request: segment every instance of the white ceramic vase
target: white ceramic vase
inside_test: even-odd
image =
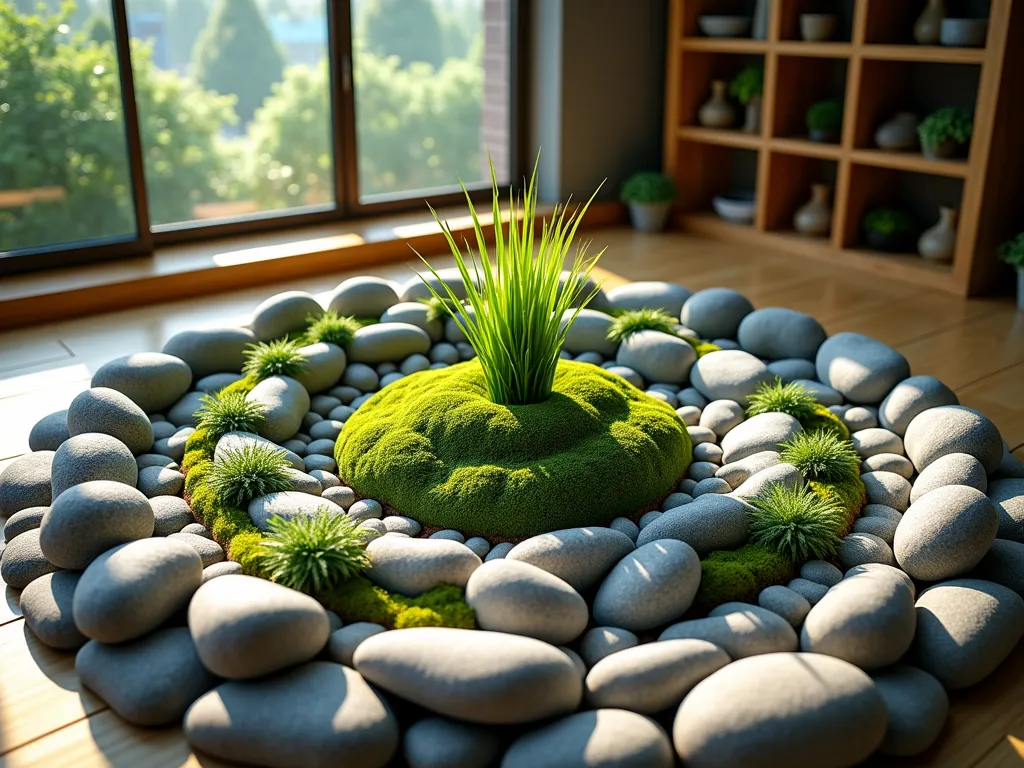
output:
[[[946,263],[952,261],[955,251],[958,210],[942,206],[940,210],[940,217],[938,223],[923,232],[918,241],[918,253],[926,260],[938,263]]]
[[[831,188],[824,184],[813,184],[812,189],[812,196],[810,201],[798,209],[794,217],[794,228],[801,234],[814,237],[827,237],[831,232],[832,212],[829,202]]]

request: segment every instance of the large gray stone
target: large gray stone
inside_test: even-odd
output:
[[[834,586],[842,580],[843,574],[835,565],[821,560],[812,560],[804,563],[801,567],[799,573],[802,578],[830,587]]]
[[[586,628],[589,617],[587,604],[575,589],[563,580],[539,567],[507,557],[481,565],[471,574],[465,587],[465,600],[475,612],[476,621],[481,629],[532,637],[556,645],[566,644],[577,638]]]
[[[898,665],[871,675],[875,685],[885,702],[889,717],[885,738],[879,749],[882,754],[907,757],[922,753],[938,738],[947,717],[949,706],[948,697],[940,682],[930,674],[911,666]]]
[[[355,668],[376,686],[439,714],[478,723],[493,724],[511,724],[524,723],[574,711],[582,699],[582,679],[574,662],[558,648],[531,638],[502,633],[450,628],[426,627],[381,633],[364,640],[355,651]]]
[[[342,348],[333,344],[323,343],[317,343],[301,347],[298,351],[305,359],[305,366],[293,377],[298,381],[312,394],[325,391],[335,386],[343,375],[347,361],[346,353]]]
[[[201,392],[210,394],[219,392],[244,377],[238,373],[223,372],[208,375],[195,382],[194,389]]]
[[[163,353],[181,358],[189,367],[194,379],[198,380],[210,374],[223,372],[238,373],[242,370],[245,360],[243,353],[248,346],[257,342],[255,334],[250,329],[234,327],[184,331],[177,334],[167,341],[163,348]]]
[[[667,736],[660,726],[651,719],[620,709],[600,709],[574,714],[519,737],[509,747],[502,760],[502,768],[671,768],[675,763],[671,745]]]
[[[710,768],[714,766],[814,766],[818,768],[840,768],[861,763],[883,742],[888,721],[885,702],[870,678],[855,666],[836,658],[813,654],[780,653],[738,660],[700,682],[682,703],[675,718],[673,737],[677,753],[688,768]]]
[[[366,547],[372,566],[365,574],[372,582],[388,590],[410,596],[416,596],[441,584],[449,584],[465,587],[471,575],[483,563],[479,557],[463,545],[454,541],[439,539],[415,539],[392,536],[383,536],[373,541]]]
[[[90,638],[105,643],[119,643],[139,637],[155,629],[186,606],[201,582],[203,565],[200,556],[185,543],[167,538],[151,538],[131,542],[106,552],[94,560],[82,575],[74,594],[73,605],[74,621],[80,632]]]
[[[745,407],[748,403],[748,398],[762,384],[772,382],[774,378],[763,362],[749,353],[741,350],[725,350],[700,357],[694,365],[690,373],[692,386],[710,400],[726,399],[734,401]]]
[[[912,462],[904,456],[890,453],[879,453],[862,460],[860,470],[862,474],[870,472],[881,471],[893,472],[909,480],[913,477],[915,471]]]
[[[999,527],[997,535],[1001,538],[1020,542],[1024,542],[1024,478],[1006,478],[993,481],[990,485],[988,491],[988,497],[995,506],[999,519]]]
[[[44,554],[49,561],[61,568],[82,571],[97,557],[111,548],[132,541],[152,536],[154,529],[154,516],[149,501],[141,492],[127,485],[111,481],[100,480],[82,483],[72,487],[58,496],[42,519],[40,529],[40,545]]]
[[[22,589],[41,577],[59,569],[46,559],[39,545],[39,529],[32,529],[21,534],[8,543],[0,555],[0,578],[8,586],[14,589]]]
[[[684,304],[692,295],[691,291],[679,284],[661,281],[637,281],[615,287],[607,292],[607,299],[612,308],[623,310],[637,310],[644,309],[659,310],[673,317],[679,317]]]
[[[430,717],[420,720],[406,730],[403,736],[403,754],[410,768],[486,768],[495,764],[502,751],[502,739],[497,735],[484,728],[440,717]]]
[[[445,297],[448,295],[442,283],[448,286],[459,300],[465,299],[467,294],[462,274],[458,267],[449,267],[436,270],[437,276],[428,270],[424,270],[409,278],[401,287],[399,291],[399,297],[402,302],[418,302],[422,300],[431,298],[432,294],[427,285],[431,286],[436,292]]]
[[[567,332],[563,348],[576,355],[587,352],[596,352],[605,357],[611,358],[615,356],[619,346],[618,342],[608,339],[608,333],[612,325],[613,318],[605,313],[590,309],[584,308],[576,315],[575,320]],[[563,327],[577,310],[566,310],[563,315],[562,323]]]
[[[49,506],[53,497],[58,494],[52,493],[52,466],[56,456],[55,451],[41,450],[26,454],[16,459],[0,471],[0,517],[7,518],[19,511],[27,508]]]
[[[245,432],[227,432],[219,439],[214,450],[214,462],[222,462],[232,453],[240,451],[249,443],[254,443],[267,446],[282,451],[284,459],[294,468],[301,471],[305,469],[304,461],[298,454],[283,448],[276,443],[253,433]]]
[[[998,538],[992,544],[978,565],[971,573],[971,577],[991,581],[1012,589],[1024,598],[1024,543]]]
[[[826,339],[826,332],[819,322],[809,315],[786,308],[772,307],[757,310],[745,316],[739,326],[737,339],[743,349],[758,357],[772,360],[789,359],[803,359],[813,361],[820,346]]]
[[[781,460],[779,452],[774,450],[769,450],[752,454],[742,459],[723,464],[715,471],[715,476],[725,480],[729,483],[731,488],[737,488],[751,476],[767,468],[778,464]]]
[[[768,451],[778,451],[781,445],[803,430],[800,423],[789,414],[774,412],[760,414],[750,418],[730,431],[721,441],[723,452],[723,467],[756,454]]]
[[[691,345],[679,337],[658,331],[644,330],[633,334],[619,345],[615,358],[616,364],[634,370],[649,382],[657,382],[681,384],[686,381],[697,358],[696,353]]]
[[[939,380],[931,376],[922,375],[909,377],[896,385],[879,406],[878,420],[882,427],[889,429],[901,436],[905,434],[910,423],[917,415],[930,408],[947,405],[959,405],[959,401],[955,393]]]
[[[188,439],[196,430],[191,426],[187,426],[180,429],[168,438],[157,440],[154,444],[153,450],[157,454],[165,455],[170,458],[176,463],[181,462],[183,459]]]
[[[888,519],[880,517],[862,516],[854,521],[852,532],[857,533],[864,533],[871,534],[880,538],[891,548],[894,544],[895,533],[898,525],[899,524]]]
[[[723,649],[705,640],[693,639],[679,639],[648,643],[614,653],[596,663],[585,678],[585,693],[587,704],[593,708],[615,707],[643,714],[656,714],[670,707],[677,706],[696,684],[732,661]]]
[[[795,592],[801,596],[812,606],[817,604],[827,593],[830,587],[815,581],[805,578],[799,577],[791,580],[787,583],[787,588]]]
[[[401,322],[416,326],[424,330],[435,344],[443,339],[443,321],[439,318],[430,319],[428,307],[424,303],[417,301],[411,302],[401,302],[390,307],[380,315],[380,322]]]
[[[295,331],[306,330],[308,317],[318,318],[325,312],[314,295],[301,291],[288,291],[271,296],[256,307],[250,327],[260,341],[272,341]]]
[[[246,679],[260,677],[312,659],[325,647],[330,633],[328,617],[322,606],[310,596],[263,579],[241,575],[227,575],[210,580],[200,586],[188,606],[188,625],[202,663],[213,673],[226,679]]]
[[[36,506],[20,510],[9,517],[3,527],[4,541],[8,542],[18,535],[27,531],[39,528],[42,519],[49,507],[45,506]]]
[[[961,453],[952,453],[941,457],[927,466],[913,482],[910,499],[911,504],[928,492],[947,485],[965,485],[985,493],[988,489],[987,473],[976,457]]]
[[[776,614],[760,607],[743,603],[725,603],[714,609],[707,618],[683,621],[666,628],[659,637],[659,641],[686,639],[706,640],[724,649],[733,660],[760,654],[795,651],[798,645],[797,634],[787,620]]]
[[[917,601],[917,628],[913,650],[913,663],[934,676],[948,689],[966,688],[983,680],[1001,664],[1024,634],[1024,599],[1012,590],[991,582],[972,579],[957,579],[938,584],[923,591]]]
[[[168,408],[187,392],[192,382],[193,374],[187,363],[181,359],[172,355],[152,352],[143,352],[117,358],[100,366],[93,375],[91,386],[112,389],[124,394],[146,413],[159,413]]]
[[[681,541],[670,539],[661,539],[642,545],[619,561],[602,583],[593,601],[593,618],[599,624],[624,628],[635,632],[649,630],[678,618],[690,608],[700,582],[701,570],[698,556],[692,547]]]
[[[75,669],[84,685],[99,695],[121,719],[138,726],[157,726],[180,722],[189,706],[197,699],[216,685],[217,679],[201,665],[188,629],[184,627],[172,627],[159,630],[140,639],[109,646],[92,640],[81,648],[75,658]]]
[[[35,452],[42,451],[55,451],[70,435],[67,424],[67,410],[65,409],[47,415],[38,420],[33,426],[29,434],[28,441],[30,450]]]
[[[378,318],[392,305],[399,303],[399,296],[391,282],[375,276],[360,276],[343,280],[331,294],[328,300],[328,308],[343,316]]]
[[[249,504],[247,510],[250,518],[261,531],[270,531],[270,520],[275,517],[290,519],[297,517],[314,517],[325,509],[329,514],[340,515],[345,512],[339,506],[325,498],[298,491],[284,491],[269,494],[252,500]]]
[[[965,574],[978,564],[996,538],[999,522],[995,508],[981,491],[967,486],[952,485],[938,488],[925,494],[912,504],[903,516],[895,533],[893,551],[902,569],[914,578],[924,581],[940,581]]]
[[[861,475],[861,479],[864,485],[868,504],[884,505],[902,512],[906,510],[910,503],[911,485],[907,479],[895,473],[882,471],[875,471]]]
[[[20,607],[27,626],[43,644],[59,650],[75,650],[83,645],[88,639],[78,631],[74,623],[72,607],[74,593],[81,575],[72,571],[56,571],[35,579],[24,588],[20,597]]]
[[[398,362],[414,354],[426,354],[432,345],[429,335],[419,327],[405,323],[391,322],[371,325],[360,328],[356,333],[347,348],[349,360],[355,362],[373,364],[389,361]]]
[[[748,515],[751,507],[743,501],[723,494],[709,493],[702,495],[689,504],[669,510],[641,530],[637,540],[637,546],[642,546],[660,539],[676,539],[684,542],[701,555],[717,550],[735,549],[746,542],[748,535]]]
[[[852,432],[850,439],[854,449],[860,458],[864,459],[873,456],[886,453],[900,455],[904,453],[903,442],[899,435],[889,430],[875,427]]]
[[[510,560],[518,560],[536,566],[566,582],[578,591],[584,591],[600,582],[618,561],[634,549],[633,542],[624,534],[609,528],[593,527],[558,530],[529,538],[514,546],[506,556]]]
[[[795,490],[803,486],[804,480],[802,473],[794,465],[787,463],[780,463],[762,470],[751,476],[732,492],[733,496],[740,499],[752,499],[762,495],[770,486],[779,485]]]
[[[979,460],[987,473],[992,474],[1001,464],[1003,452],[1002,440],[998,430],[989,419],[977,411],[959,405],[950,405],[931,408],[920,413],[908,425],[904,440],[907,454],[919,473],[940,458],[953,453],[969,454]]]
[[[781,379],[784,384],[797,380],[815,379],[816,371],[813,360],[788,358],[780,360],[775,360],[767,363],[767,368],[772,375]]]
[[[801,631],[800,648],[802,652],[823,654],[840,658],[866,670],[880,669],[898,661],[909,648],[913,640],[916,624],[914,594],[897,574],[880,569],[873,569],[854,574],[840,581],[809,611]]]
[[[316,660],[263,680],[225,682],[199,698],[187,711],[184,720],[185,737],[193,747],[212,756],[233,762],[280,768],[317,768],[330,765],[343,765],[347,768],[383,768],[397,749],[399,737],[398,726],[385,701],[353,670],[338,664]]]
[[[303,417],[309,411],[310,401],[309,393],[297,379],[285,376],[273,376],[259,382],[246,397],[247,401],[260,403],[264,409],[264,417],[260,424],[258,434],[278,444],[294,436],[300,429]]]
[[[909,376],[910,368],[906,358],[897,351],[874,339],[858,333],[844,332],[830,337],[819,348],[815,361],[818,380],[832,387],[853,403],[864,404],[880,403],[898,383]]]
[[[683,325],[695,331],[702,338],[709,339],[724,338],[735,339],[741,320],[755,310],[749,300],[734,290],[726,288],[710,288],[695,293],[685,301],[680,316]]]

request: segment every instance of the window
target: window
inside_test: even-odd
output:
[[[112,240],[125,243],[116,253],[147,253],[153,244],[300,222],[323,222],[383,207],[421,207],[423,198],[440,202],[463,181],[470,189],[490,185],[489,158],[502,185],[512,178],[513,31],[517,0],[74,0],[0,0],[0,257],[0,270],[33,268],[41,251],[67,251],[62,262],[110,256]]]

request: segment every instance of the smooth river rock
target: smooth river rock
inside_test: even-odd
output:
[[[0,472],[0,517],[7,518],[24,509],[49,506],[53,497],[57,495],[52,492],[52,467],[56,453],[48,450],[39,450],[16,458]],[[65,488],[62,483],[58,493]],[[70,485],[70,477],[66,481]]]
[[[988,491],[988,497],[995,507],[999,518],[999,524],[998,537],[1024,543],[1024,478],[1005,478],[991,482]]]
[[[605,357],[614,358],[620,344],[607,338],[614,319],[608,314],[591,309],[584,308],[575,316],[575,320],[567,332],[563,348],[575,355],[590,352],[596,352]],[[563,314],[562,323],[563,327],[573,316],[576,310],[566,310]]]
[[[177,334],[167,341],[163,348],[163,353],[182,359],[190,368],[193,378],[197,380],[214,373],[240,373],[245,361],[244,352],[251,345],[257,343],[256,335],[248,328],[231,327],[184,331]]]
[[[392,305],[399,303],[399,297],[394,285],[390,281],[374,276],[357,276],[343,281],[334,289],[328,300],[328,309],[335,311],[341,316],[366,317],[378,318]]]
[[[617,562],[634,549],[633,541],[626,535],[610,528],[592,527],[557,530],[529,538],[515,545],[506,555],[507,559],[521,561],[536,566],[566,582],[578,591],[584,591],[600,582]]]
[[[138,466],[132,453],[125,444],[110,435],[98,433],[88,433],[74,436],[65,441],[53,455],[50,471],[52,497],[56,498],[65,490],[77,484],[94,480],[107,480],[126,484],[135,488],[138,477]]]
[[[50,647],[61,650],[75,650],[87,642],[87,638],[79,632],[74,622],[72,606],[74,593],[82,574],[72,571],[58,571],[41,576],[34,580],[23,589],[20,598],[20,608],[26,624],[41,642]]]
[[[637,539],[637,547],[662,539],[675,539],[686,543],[701,555],[720,549],[734,549],[744,544],[748,536],[748,517],[751,507],[743,500],[722,494],[708,493],[685,505],[671,509],[643,527]]]
[[[959,405],[959,401],[955,393],[939,380],[931,376],[922,375],[909,377],[896,385],[879,406],[878,419],[881,426],[903,436],[912,420],[920,413],[930,408],[947,405]]]
[[[495,764],[502,752],[502,741],[499,735],[486,728],[472,725],[441,717],[429,717],[418,721],[403,733],[402,750],[409,768],[486,768]]]
[[[416,539],[393,536],[383,536],[371,542],[366,549],[373,565],[364,573],[370,581],[391,591],[414,597],[443,583],[465,587],[471,575],[483,563],[479,557],[461,543],[442,539]]]
[[[146,413],[160,413],[172,405],[188,391],[193,379],[192,371],[183,359],[163,353],[143,352],[120,357],[101,365],[93,375],[91,386],[112,389],[124,394]]]
[[[406,323],[390,322],[366,326],[359,329],[346,349],[350,361],[359,363],[374,364],[387,361],[398,362],[414,354],[428,354],[431,344],[431,338],[422,328]]]
[[[951,485],[962,485],[972,487],[985,494],[988,489],[987,473],[979,460],[974,457],[964,453],[955,453],[945,455],[929,464],[913,482],[910,497],[911,504],[927,493],[941,487]]]
[[[316,343],[301,347],[297,352],[305,358],[305,366],[293,377],[302,384],[310,394],[322,392],[331,388],[337,384],[345,370],[347,359],[344,349],[333,344],[325,343]]]
[[[844,332],[830,337],[820,346],[815,359],[817,379],[841,393],[848,401],[858,404],[879,404],[899,382],[907,378],[910,373],[909,364],[904,356],[890,347],[872,338],[858,333]]]
[[[259,382],[246,397],[247,401],[260,403],[264,408],[264,417],[259,426],[258,434],[269,440],[280,443],[292,437],[299,431],[303,417],[309,411],[310,399],[308,391],[300,382],[293,378],[285,376],[273,376]]]
[[[8,543],[0,556],[0,577],[5,584],[13,589],[23,589],[40,577],[58,570],[57,566],[48,561],[41,550],[39,542],[39,529],[31,529],[18,536]]]
[[[803,359],[814,362],[817,351],[826,338],[826,332],[819,322],[809,315],[786,308],[772,307],[755,310],[744,317],[738,328],[738,341],[743,349],[758,357],[774,360],[787,359]]]
[[[65,409],[48,414],[37,421],[29,432],[28,443],[30,451],[54,451],[70,436],[67,424],[67,410]]]
[[[936,678],[920,669],[905,665],[897,665],[871,675],[875,685],[885,701],[889,719],[885,738],[880,748],[880,753],[902,757],[909,757],[923,752],[938,738],[950,709],[948,697],[942,685]]]
[[[629,336],[618,348],[615,359],[617,365],[633,369],[649,382],[682,384],[686,381],[697,358],[692,346],[679,337],[654,330],[643,330]]]
[[[270,520],[276,516],[286,519],[298,517],[314,517],[325,509],[329,514],[340,515],[345,513],[343,509],[326,498],[299,491],[283,491],[269,494],[252,500],[247,507],[248,516],[261,531],[270,531]]]
[[[715,608],[706,618],[689,620],[671,625],[661,633],[658,640],[696,639],[708,641],[724,649],[733,660],[755,655],[796,650],[798,645],[797,634],[787,620],[773,612],[757,606],[741,603],[726,603]]]
[[[307,317],[318,318],[325,312],[313,294],[302,291],[288,291],[271,296],[256,307],[250,327],[260,341],[272,341],[295,331],[303,331],[307,326]]]
[[[646,309],[659,310],[673,317],[679,317],[684,303],[693,294],[690,290],[676,283],[661,281],[635,281],[613,288],[607,292],[607,299],[612,308],[623,310],[635,310]]]
[[[740,322],[755,309],[746,297],[732,289],[715,287],[699,291],[688,298],[684,304],[680,314],[682,324],[696,332],[701,338],[712,339],[720,338],[735,339]]]
[[[954,453],[968,454],[978,459],[988,474],[994,473],[1002,461],[1003,447],[999,431],[989,419],[977,411],[958,405],[947,405],[928,409],[916,416],[909,424],[904,439],[907,455],[920,473],[942,456]]]
[[[723,452],[723,469],[727,465],[763,452],[772,451],[777,452],[782,444],[803,430],[800,424],[794,417],[784,413],[773,412],[756,415],[748,419],[729,432],[721,441]]]
[[[724,399],[735,401],[745,408],[748,403],[748,397],[762,384],[772,382],[774,378],[761,360],[747,352],[740,350],[725,350],[700,357],[694,365],[690,373],[692,386],[711,401]]]

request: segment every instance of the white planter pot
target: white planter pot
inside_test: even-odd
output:
[[[629,207],[631,220],[634,228],[639,231],[650,233],[660,232],[665,228],[671,208],[671,202],[663,202],[661,203],[630,203]]]

